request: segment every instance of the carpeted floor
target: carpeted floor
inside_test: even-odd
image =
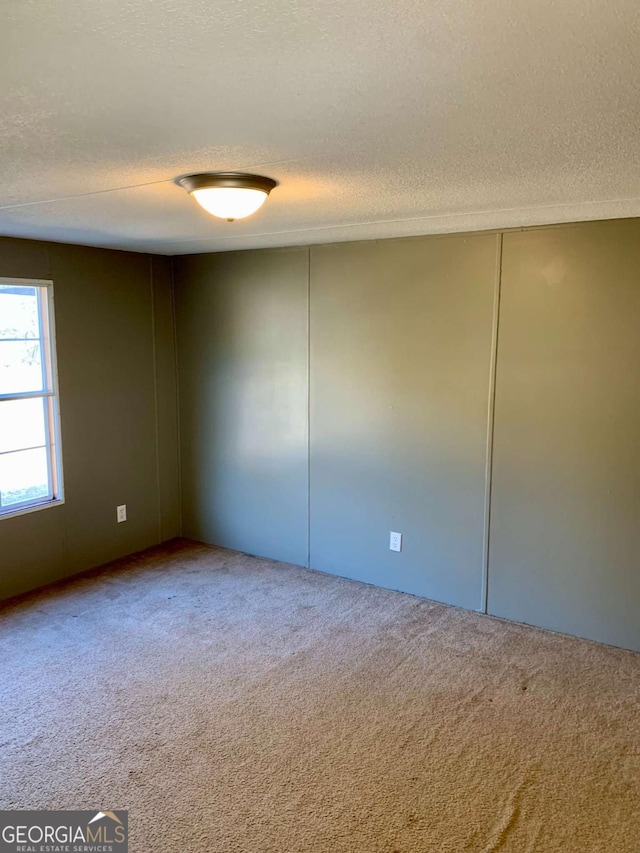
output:
[[[132,853],[343,853],[463,853],[556,853],[636,853],[640,848],[640,655],[496,620],[415,598],[220,549],[180,542],[116,563],[92,576],[35,595],[0,610],[0,808],[128,808]]]

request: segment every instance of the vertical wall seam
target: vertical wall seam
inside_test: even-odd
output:
[[[490,534],[492,489],[495,412],[497,359],[502,274],[503,232],[497,234],[496,255],[496,269],[494,285],[492,331],[489,382],[485,468],[484,527],[481,591],[481,611],[486,614],[488,610]]]
[[[156,458],[156,479],[157,501],[158,527],[158,543],[163,542],[162,522],[161,480],[160,471],[160,438],[159,415],[158,386],[157,352],[156,337],[156,319],[153,262],[153,256],[149,254],[149,274],[150,284],[151,306],[152,343],[153,365],[154,399],[155,434]]]
[[[177,481],[178,499],[178,535],[183,536],[182,478],[182,467],[180,403],[179,372],[178,349],[177,322],[174,269],[175,256],[169,258],[170,264],[170,285],[172,329],[174,360],[175,382],[175,389],[176,437],[177,441],[176,452],[178,483]]]
[[[311,247],[307,247],[307,252],[307,512],[307,540],[308,550],[307,559],[307,568],[311,568]]]
[[[62,567],[63,575],[65,576],[70,573],[69,548],[68,523],[67,517],[68,511],[68,504],[66,500],[67,493],[65,480],[64,449],[60,440],[60,452],[62,455],[62,487],[65,501],[61,506],[62,523],[61,527],[62,535]],[[53,282],[54,294],[55,296],[55,284],[53,272],[53,265],[50,246],[45,247],[47,261],[46,266],[46,275],[47,279]],[[62,436],[62,412],[63,408],[60,389],[58,380],[58,415],[60,427],[60,439]],[[57,340],[56,341],[56,347],[55,356],[58,369],[58,378],[59,376],[59,366]],[[54,325],[58,318],[55,303],[54,304]]]

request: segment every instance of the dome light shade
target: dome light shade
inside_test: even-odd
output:
[[[272,178],[248,174],[228,172],[224,173],[207,173],[184,176],[175,181],[192,195],[199,204],[209,213],[219,218],[231,221],[249,216],[257,211],[262,205],[271,191],[277,184]]]
[[[267,198],[267,194],[263,191],[254,189],[230,188],[207,188],[193,191],[192,195],[196,200],[206,211],[214,216],[231,221],[249,216],[258,210]]]

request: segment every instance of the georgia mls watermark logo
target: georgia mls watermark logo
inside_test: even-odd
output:
[[[121,810],[109,811],[0,811],[0,853],[128,853],[128,812]]]

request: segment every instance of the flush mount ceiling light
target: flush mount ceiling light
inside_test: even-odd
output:
[[[183,187],[206,211],[214,216],[231,221],[249,216],[260,208],[273,188],[277,185],[276,181],[267,177],[249,174],[230,172],[219,172],[217,173],[204,173],[184,176],[177,179],[176,183]]]

